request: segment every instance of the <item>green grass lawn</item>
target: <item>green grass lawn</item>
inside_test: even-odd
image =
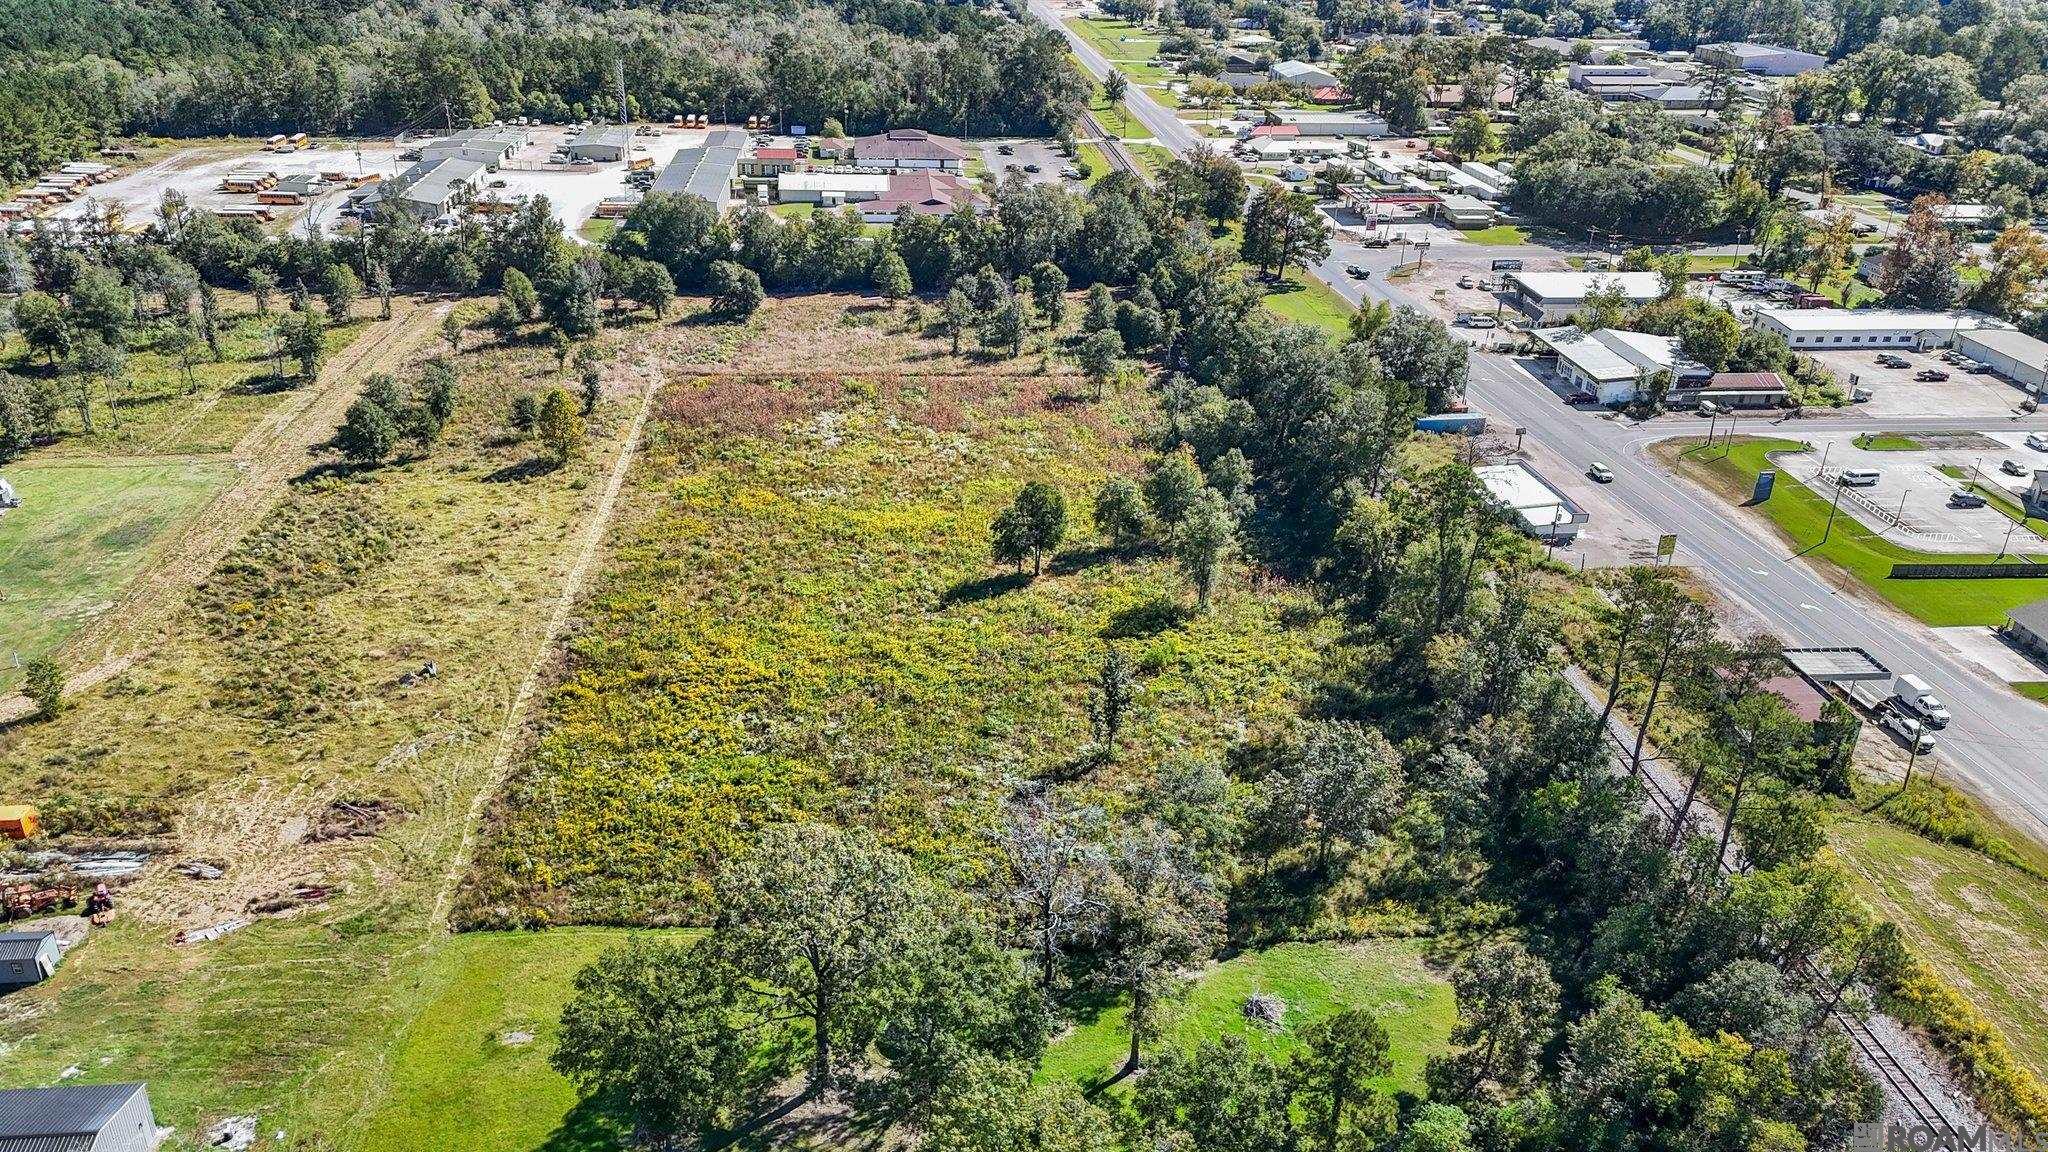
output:
[[[1922,451],[1926,447],[1908,435],[1889,433],[1865,433],[1855,437],[1853,442],[1856,447],[1868,451],[1890,452],[1895,451]]]
[[[1740,258],[1732,255],[1709,255],[1693,254],[1688,256],[1688,270],[1694,273],[1719,272],[1733,269],[1739,266]]]
[[[0,691],[11,690],[19,681],[18,662],[51,652],[70,633],[120,597],[127,584],[161,547],[232,479],[232,468],[224,464],[140,460],[99,464],[56,459],[18,462],[4,472],[22,500],[22,507],[0,514]]]
[[[1321,327],[1338,340],[1347,339],[1349,332],[1349,318],[1354,310],[1349,303],[1327,284],[1298,270],[1290,270],[1282,284],[1269,286],[1264,301],[1267,309],[1284,320]]]
[[[2048,681],[2033,681],[2031,682],[2016,682],[2009,685],[2018,693],[2030,699],[2048,704]]]
[[[1847,864],[1860,894],[1881,914],[1901,925],[1919,954],[1993,1022],[2025,1064],[2038,1075],[2048,1075],[2048,1002],[2040,994],[2041,957],[2048,952],[2048,884],[1966,849],[1933,842],[1875,818],[1856,814],[1836,821],[1830,833],[1835,848]]]
[[[1077,148],[1078,158],[1088,174],[1084,185],[1092,186],[1113,170],[1112,164],[1100,145],[1093,143],[1080,143]]]
[[[594,1108],[580,1108],[575,1085],[549,1066],[561,1009],[572,996],[574,975],[607,947],[623,943],[632,932],[617,929],[565,928],[539,933],[480,933],[455,936],[435,953],[420,981],[436,990],[421,1005],[388,1054],[389,1093],[357,1134],[356,1147],[379,1152],[430,1152],[459,1147],[476,1152],[591,1152],[626,1147],[627,1130]],[[507,1034],[529,1034],[525,1043],[506,1043]]]
[[[1355,1006],[1371,1010],[1391,1039],[1394,1071],[1380,1083],[1383,1088],[1420,1093],[1426,1059],[1446,1048],[1456,1009],[1449,986],[1422,966],[1420,944],[1413,941],[1374,941],[1361,943],[1282,944],[1263,951],[1242,954],[1208,970],[1183,1002],[1172,1009],[1163,1043],[1186,1049],[1225,1033],[1243,1036],[1256,1048],[1281,1058],[1298,1046],[1300,1029],[1315,1020]],[[1106,1009],[1056,1041],[1045,1054],[1039,1075],[1091,1085],[1104,1081],[1121,1066],[1128,1052],[1127,1008],[1118,1006]],[[1254,993],[1274,994],[1288,1006],[1282,1026],[1275,1030],[1248,1022],[1241,1011],[1246,998]]]
[[[1491,227],[1460,233],[1467,242],[1486,245],[1517,245],[1527,243],[1529,239],[1528,233],[1517,225],[1498,224]]]
[[[1124,20],[1104,18],[1075,18],[1067,21],[1068,25],[1134,83],[1165,83],[1173,74],[1169,69],[1157,63],[1161,42],[1159,37]]]
[[[585,222],[578,231],[579,235],[589,243],[603,245],[617,229],[619,221],[612,218],[593,217]]]
[[[1830,501],[1780,471],[1773,496],[1758,511],[1769,518],[1795,550],[1810,559],[1825,561],[1856,577],[1883,598],[1919,620],[1934,626],[1997,625],[2010,609],[2048,595],[2048,581],[2023,579],[1958,579],[1890,580],[1890,566],[1902,562],[1988,563],[1996,558],[1989,555],[1920,553],[1883,539],[1845,512],[1837,515],[1826,543],[1820,545],[1829,515]],[[1801,450],[1800,442],[1778,439],[1741,439],[1726,451],[1678,444],[1677,468],[1737,501],[1746,500],[1758,471],[1768,466],[1767,453]]]

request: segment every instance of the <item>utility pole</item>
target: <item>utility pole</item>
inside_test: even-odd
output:
[[[623,65],[623,54],[614,58],[614,75],[617,103],[617,115],[619,125],[624,126],[629,123],[628,107]]]

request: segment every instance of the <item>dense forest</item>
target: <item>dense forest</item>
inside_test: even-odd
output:
[[[620,10],[561,1],[448,9],[335,1],[319,4],[111,5],[82,0],[0,0],[0,182],[19,181],[120,131],[182,136],[228,133],[380,131],[526,115],[559,122],[614,112],[614,64],[622,64],[633,113],[651,118],[704,110],[721,117],[759,112],[815,124],[833,116],[855,132],[908,123],[951,132],[1042,131],[1064,124],[1083,98],[1083,85],[1054,34],[1000,9],[864,0],[831,4],[746,2]]]

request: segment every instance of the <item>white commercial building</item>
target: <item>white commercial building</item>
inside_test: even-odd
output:
[[[1674,391],[1690,383],[1695,387],[1711,377],[1711,370],[1680,355],[1676,338],[1608,328],[1587,332],[1568,326],[1534,331],[1531,336],[1556,354],[1558,373],[1575,387],[1593,392],[1601,405],[1624,405],[1636,399],[1651,376],[1661,371],[1672,372]]]
[[[2017,331],[1990,327],[1957,332],[1955,344],[1962,353],[1991,367],[1995,372],[2032,392],[2039,392],[2048,386],[2048,343]]]
[[[1792,76],[1819,69],[1827,64],[1826,58],[1818,54],[1773,45],[1744,42],[1727,42],[1699,46],[1695,51],[1695,58],[1702,62],[1758,75],[1773,76]]]
[[[1803,351],[1868,348],[1900,348],[1923,349],[1947,346],[1962,332],[2010,327],[1984,314],[1966,310],[1845,309],[1835,308],[1791,309],[1758,309],[1755,323],[1784,337],[1793,349]]]
[[[1360,137],[1378,138],[1389,135],[1388,124],[1383,117],[1344,112],[1280,111],[1271,115],[1275,123],[1294,126],[1301,136]]]
[[[784,203],[805,203],[831,205],[854,203],[878,199],[889,191],[891,177],[887,172],[825,171],[783,172],[776,176],[777,201]]]
[[[1273,64],[1267,72],[1271,81],[1292,87],[1312,90],[1320,88],[1338,86],[1338,79],[1331,72],[1315,65],[1299,61],[1290,60]]]
[[[1474,471],[1494,503],[1513,517],[1522,530],[1541,539],[1563,542],[1573,539],[1590,518],[1588,514],[1526,465],[1517,462],[1477,467]]]
[[[1540,323],[1555,324],[1568,321],[1582,309],[1588,296],[1618,291],[1624,302],[1632,307],[1649,303],[1663,296],[1663,278],[1655,272],[1557,272],[1531,273],[1513,272],[1505,277],[1514,293],[1518,305]]]

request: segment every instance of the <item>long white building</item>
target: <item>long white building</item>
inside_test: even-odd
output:
[[[1755,324],[1783,335],[1793,349],[1801,351],[1866,348],[1928,349],[1950,345],[1960,332],[2011,327],[1991,316],[1968,310],[1852,309],[1830,308],[1797,309],[1775,308],[1756,311]]]

